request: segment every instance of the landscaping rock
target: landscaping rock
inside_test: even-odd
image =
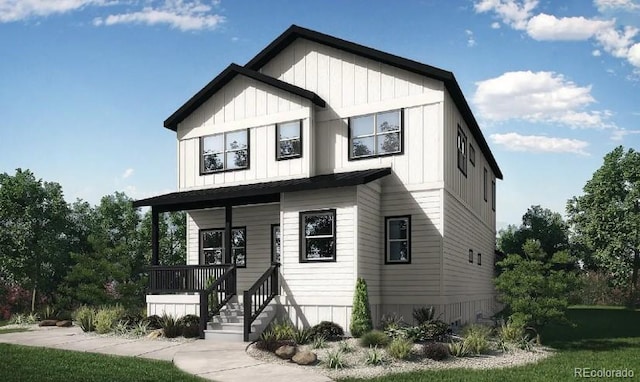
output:
[[[162,337],[163,330],[161,329],[157,329],[152,331],[145,337],[152,339]]]
[[[58,327],[71,327],[72,325],[72,321],[67,320],[63,320],[61,321],[57,321],[55,325]]]
[[[275,354],[282,359],[290,359],[295,355],[297,350],[295,346],[285,345],[283,345],[276,349]]]
[[[56,326],[57,321],[55,320],[43,320],[37,325],[41,327],[48,326]]]
[[[303,351],[295,354],[291,359],[293,362],[299,365],[312,365],[316,363],[317,361],[317,355],[314,353],[310,351]]]

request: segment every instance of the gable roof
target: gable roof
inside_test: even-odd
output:
[[[247,63],[244,67],[257,71],[299,37],[344,51],[408,71],[442,81],[460,112],[497,178],[502,179],[503,175],[458,84],[453,73],[448,71],[371,48],[321,33],[298,26],[294,24]]]
[[[326,103],[315,93],[291,84],[247,68],[232,63],[224,70],[164,121],[164,127],[177,132],[177,125],[186,118],[218,91],[238,75],[242,75],[247,77],[309,100],[318,106],[325,107]]]

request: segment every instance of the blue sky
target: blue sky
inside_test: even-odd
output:
[[[162,127],[162,121],[230,63],[244,64],[289,26],[295,24],[452,71],[459,82],[506,177],[498,186],[498,227],[518,222],[528,206],[536,203],[563,213],[568,198],[581,193],[583,185],[600,165],[604,155],[618,145],[640,148],[640,0],[593,0],[546,1],[540,0],[376,1],[36,0],[0,0],[0,172],[14,173],[16,168],[30,169],[40,178],[62,184],[68,202],[80,198],[96,204],[102,196],[120,189],[135,199],[176,190],[176,134]]]

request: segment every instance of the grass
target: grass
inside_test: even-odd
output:
[[[557,325],[548,327],[540,333],[543,343],[558,350],[558,354],[538,363],[514,368],[485,370],[454,369],[448,370],[433,370],[384,376],[371,380],[381,382],[424,382],[436,380],[441,381],[472,381],[489,382],[499,380],[512,381],[562,381],[575,379],[575,368],[608,369],[634,369],[634,377],[640,375],[640,368],[637,361],[640,357],[640,310],[627,310],[622,308],[577,306],[570,309],[567,316],[574,325],[570,327]],[[357,379],[341,379],[341,381],[357,381]]]
[[[0,334],[14,333],[19,332],[25,332],[30,330],[27,328],[0,328]]]
[[[32,381],[52,382],[57,381],[146,381],[153,382],[162,381],[204,381],[203,379],[187,374],[174,367],[170,362],[149,360],[131,357],[121,357],[88,353],[16,345],[0,344],[0,353],[2,357],[0,364],[0,373],[3,382]]]

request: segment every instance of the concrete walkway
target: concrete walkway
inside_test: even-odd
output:
[[[185,342],[175,342],[164,340],[140,338],[136,339],[85,334],[77,327],[66,328],[44,327],[33,331],[0,334],[0,343],[16,344],[97,353],[146,358],[173,362],[179,369],[206,379],[222,382],[248,381],[253,378],[259,378],[261,382],[281,382],[285,380],[320,382],[332,381],[327,377],[298,367],[262,362],[247,355],[245,349],[247,344],[243,343],[196,340]]]

